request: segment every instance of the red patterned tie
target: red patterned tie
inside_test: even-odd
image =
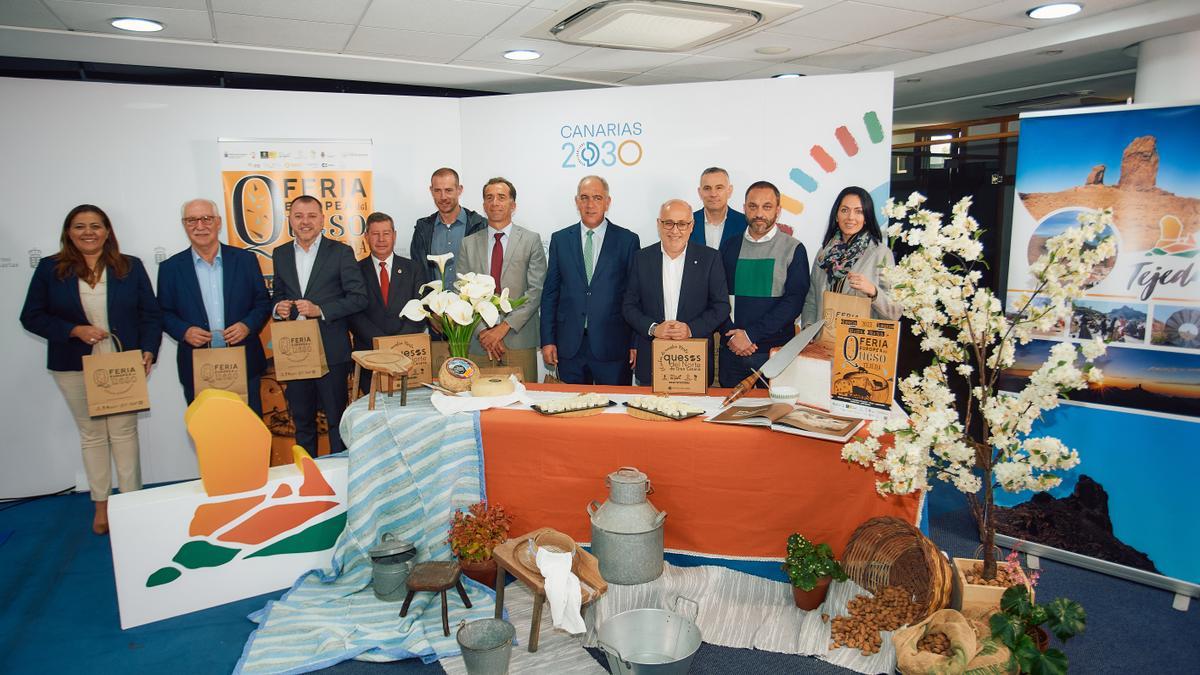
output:
[[[492,249],[490,269],[490,273],[495,281],[497,294],[501,289],[501,278],[504,253],[501,241],[503,235],[502,231],[494,234],[495,244]]]
[[[379,282],[383,303],[386,307],[388,303],[389,277],[386,268],[386,262],[379,262],[380,271]]]

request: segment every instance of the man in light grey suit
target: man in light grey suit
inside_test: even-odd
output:
[[[528,298],[524,304],[507,315],[494,327],[481,329],[471,343],[471,357],[482,364],[520,366],[525,382],[537,382],[537,353],[540,339],[539,316],[542,289],[547,267],[545,252],[539,234],[512,223],[512,216],[516,208],[516,189],[506,178],[498,177],[488,180],[483,189],[483,203],[488,222],[488,228],[464,237],[461,248],[460,273],[478,273],[492,276],[496,281],[497,292],[507,287],[512,298]]]

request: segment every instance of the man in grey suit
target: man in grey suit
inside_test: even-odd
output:
[[[273,253],[274,271],[273,300],[275,320],[317,320],[329,371],[321,378],[289,381],[284,391],[296,429],[296,443],[314,457],[317,453],[316,417],[318,405],[326,413],[329,429],[330,452],[335,453],[345,450],[338,429],[347,401],[347,386],[351,349],[348,333],[348,317],[366,308],[368,301],[363,279],[351,247],[322,235],[325,222],[321,202],[312,196],[304,195],[292,200],[288,217],[295,241],[276,248]]]
[[[540,341],[539,314],[542,289],[548,262],[538,233],[513,224],[512,216],[516,208],[516,189],[506,178],[498,177],[488,180],[483,189],[484,210],[488,219],[488,229],[463,238],[459,273],[478,273],[492,276],[496,281],[497,292],[507,287],[512,298],[526,297],[526,302],[507,315],[494,327],[482,329],[472,341],[471,356],[479,362],[520,367],[526,382],[535,382],[537,378],[537,363],[536,356]]]

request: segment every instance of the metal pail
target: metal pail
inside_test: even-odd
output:
[[[637,609],[624,612],[608,619],[597,629],[598,646],[606,654],[611,672],[623,675],[683,675],[688,672],[692,659],[702,643],[701,633],[694,620],[698,611],[698,604],[682,596],[677,599],[676,606],[685,601],[694,606],[693,621],[679,613],[660,609]]]
[[[461,623],[455,637],[461,649],[465,666],[469,675],[507,675],[515,630],[512,624],[502,619],[488,618]]]

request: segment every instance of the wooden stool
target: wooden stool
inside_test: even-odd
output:
[[[531,624],[528,651],[536,652],[538,648],[543,605],[546,601],[544,578],[538,571],[529,568],[517,559],[516,550],[527,545],[525,541],[553,528],[541,528],[499,545],[493,549],[493,558],[497,563],[497,577],[495,589],[496,618],[502,618],[506,573],[510,573],[528,588],[533,596],[533,614]],[[598,561],[595,557],[577,546],[572,571],[581,580],[582,596],[581,610],[598,599],[607,591],[607,584],[599,573]]]
[[[408,591],[399,616],[405,617],[415,593],[419,591],[440,592],[441,598],[441,612],[444,635],[449,637],[450,633],[448,614],[447,590],[452,587],[456,588],[467,609],[472,606],[461,581],[461,568],[457,562],[449,561],[447,562],[423,562],[415,565],[407,580]]]
[[[352,359],[355,364],[351,390],[357,401],[361,371],[364,367],[373,374],[369,396],[368,410],[375,410],[375,394],[384,389],[390,398],[394,390],[394,378],[399,377],[401,381],[401,406],[407,406],[407,383],[408,375],[414,365],[411,359],[399,353],[384,349],[385,350],[363,350],[352,352]],[[386,390],[381,385],[381,381],[386,377]]]

